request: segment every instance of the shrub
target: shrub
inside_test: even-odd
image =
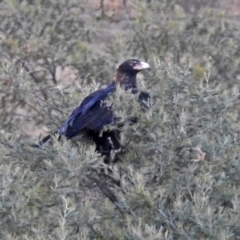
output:
[[[90,18],[90,9],[86,2],[70,1],[2,1],[0,18],[2,59],[0,67],[1,89],[0,141],[1,161],[0,167],[1,185],[0,237],[4,239],[208,239],[236,239],[239,234],[239,165],[239,87],[232,84],[237,81],[239,44],[237,40],[239,32],[225,17],[215,10],[205,9],[199,11],[194,16],[188,15],[173,1],[140,1],[130,13],[128,3],[124,5],[127,20],[116,23],[114,18],[96,13],[96,18]],[[59,142],[55,138],[42,149],[37,149],[30,146],[40,140],[35,136],[29,136],[26,132],[29,125],[51,132],[55,131],[81,99],[111,79],[116,63],[134,55],[147,60],[153,69],[139,77],[139,89],[152,93],[148,111],[141,112],[136,101],[137,97],[120,89],[109,98],[116,114],[126,123],[123,128],[121,141],[126,150],[119,154],[122,161],[116,164],[105,165],[92,143],[81,141],[74,144],[64,139]],[[102,32],[109,25],[110,42],[98,46],[98,42]],[[139,118],[138,123],[131,125],[125,120],[130,116]],[[59,72],[61,68],[72,74],[63,80]],[[116,126],[105,126],[112,129]],[[226,82],[232,83],[226,87]]]

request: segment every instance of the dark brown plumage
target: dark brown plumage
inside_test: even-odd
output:
[[[104,126],[108,124],[113,123],[116,117],[112,111],[111,107],[106,104],[106,100],[109,94],[115,92],[117,85],[119,85],[126,90],[131,90],[135,95],[137,92],[137,86],[136,77],[137,73],[145,69],[151,69],[148,63],[140,61],[136,59],[130,59],[121,64],[116,71],[114,78],[112,83],[105,88],[96,91],[87,96],[80,104],[70,115],[64,124],[63,124],[58,131],[59,136],[59,140],[63,134],[68,140],[80,134],[84,134],[93,140],[96,145],[96,150],[100,152],[109,158],[112,150],[120,149],[119,137],[120,131],[106,131],[100,134],[100,133]],[[143,92],[139,94],[139,100],[141,101],[149,99],[149,94]]]

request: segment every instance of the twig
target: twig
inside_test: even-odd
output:
[[[56,110],[62,114],[64,114],[63,111],[62,111],[53,105],[48,102],[37,95],[33,92],[31,92],[35,97],[44,102]]]
[[[96,184],[105,196],[114,204],[121,214],[123,214],[122,210],[121,210],[117,204],[118,202],[118,200],[114,193],[109,189],[107,184],[105,184],[107,183],[102,181],[104,180],[98,181],[100,180],[93,177],[91,177],[91,178]]]

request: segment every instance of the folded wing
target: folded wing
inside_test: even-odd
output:
[[[60,136],[63,135],[67,137],[67,138],[71,138],[78,134],[84,130],[93,130],[98,131],[102,129],[104,125],[109,124],[113,121],[113,115],[111,107],[107,106],[105,101],[109,93],[110,93],[116,90],[115,84],[110,84],[107,88],[99,90],[94,92],[84,99],[81,103],[71,114],[67,120],[58,131]]]

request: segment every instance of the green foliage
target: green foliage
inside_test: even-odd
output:
[[[7,239],[236,239],[239,235],[240,220],[239,185],[240,157],[239,136],[240,132],[239,117],[239,88],[233,84],[237,82],[239,75],[239,31],[222,12],[210,9],[201,9],[193,16],[187,13],[174,1],[141,1],[130,9],[130,4],[123,4],[123,18],[117,23],[115,16],[109,17],[103,3],[100,12],[92,10],[87,1],[30,1],[0,1],[0,44],[1,52],[0,79],[0,133],[0,176],[1,180],[0,217],[0,239]],[[134,56],[149,61],[152,71],[139,76],[139,89],[151,93],[151,100],[146,103],[150,110],[141,112],[136,96],[119,88],[109,101],[120,121],[125,123],[122,132],[121,140],[124,150],[118,153],[122,161],[116,164],[105,165],[91,142],[63,140],[59,142],[55,138],[42,149],[37,149],[30,146],[39,140],[33,132],[41,129],[53,133],[78,103],[91,92],[99,88],[102,83],[110,83],[117,63]],[[130,117],[138,117],[138,122],[132,125],[128,121]],[[29,125],[34,126],[30,136],[26,129]],[[105,128],[117,128],[112,124]]]

